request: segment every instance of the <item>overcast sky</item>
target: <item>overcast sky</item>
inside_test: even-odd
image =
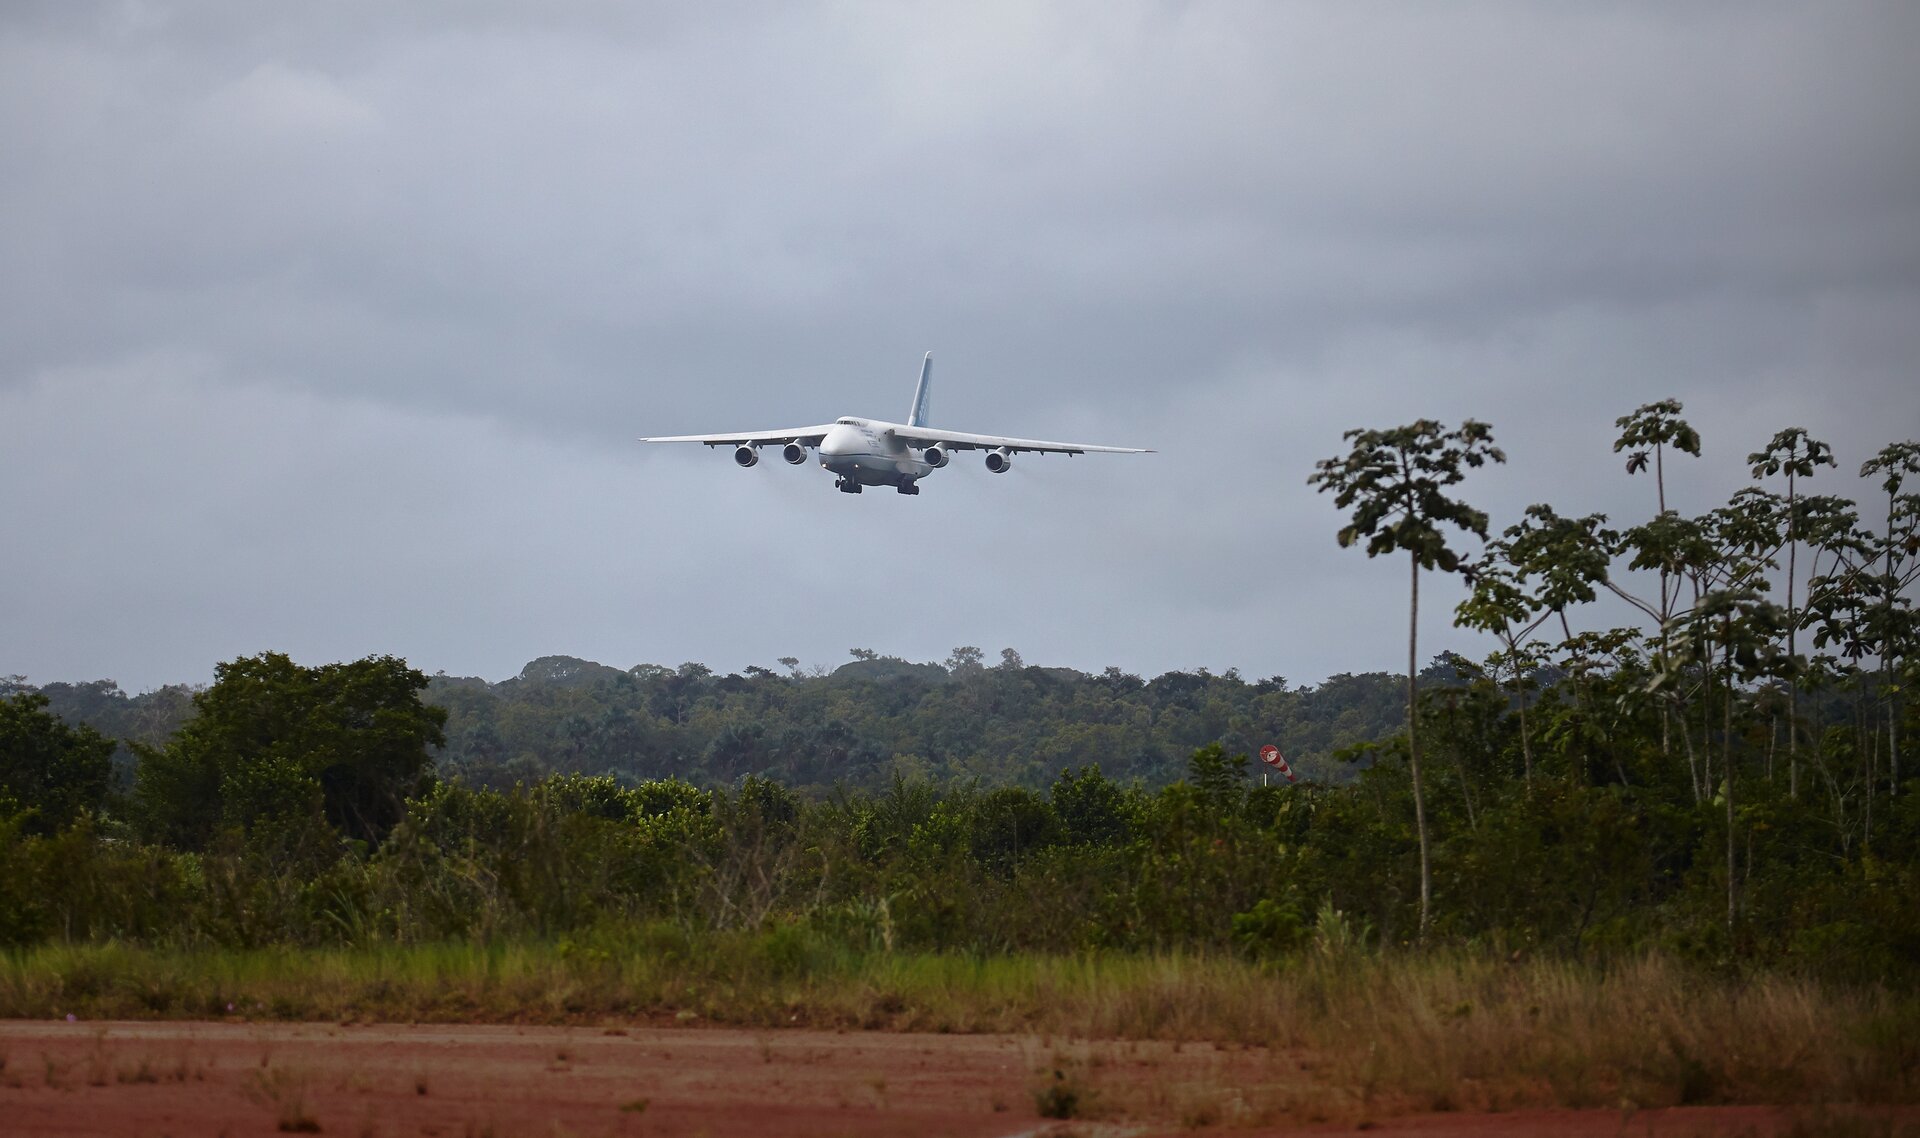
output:
[[[214,662],[271,649],[310,664],[392,652],[427,670],[503,679],[541,654],[735,669],[785,656],[836,666],[852,647],[936,661],[961,643],[1082,669],[1229,669],[1305,682],[1404,662],[1405,566],[1335,547],[1341,516],[1305,480],[1347,428],[1474,416],[1491,422],[1511,461],[1461,487],[1503,526],[1534,500],[1641,521],[1654,492],[1611,452],[1615,418],[1652,399],[1681,398],[1707,452],[1670,470],[1676,507],[1707,510],[1747,479],[1743,458],[1783,426],[1805,426],[1839,453],[1817,489],[1859,494],[1853,470],[1882,444],[1920,436],[1920,4],[1072,3],[646,5],[608,2],[11,2],[0,11],[0,670],[40,682],[113,678],[130,690],[210,679]],[[913,496],[836,493],[825,471],[770,461],[743,472],[721,451],[636,445],[635,436],[810,424],[848,413],[902,419],[924,351],[935,351],[934,424],[954,429],[1158,448],[1151,456],[1023,457],[1002,477],[963,454]],[[1445,627],[1449,588],[1434,582],[1422,645],[1474,647]]]

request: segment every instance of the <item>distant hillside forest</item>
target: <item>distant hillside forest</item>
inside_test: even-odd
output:
[[[1336,756],[1400,729],[1403,678],[1382,673],[1336,675],[1316,686],[1290,686],[1280,677],[1246,681],[1237,672],[1171,671],[1149,680],[1111,667],[1100,674],[1028,665],[1010,648],[991,666],[978,648],[960,647],[943,663],[914,663],[862,649],[831,673],[787,658],[779,672],[759,666],[723,676],[696,662],[673,668],[644,663],[625,670],[566,656],[543,656],[506,681],[436,675],[429,680],[424,701],[448,711],[444,746],[436,751],[439,774],[473,785],[503,789],[554,774],[610,775],[628,785],[667,777],[712,787],[756,775],[817,796],[839,787],[874,789],[901,778],[1044,788],[1066,767],[1097,766],[1112,778],[1160,786],[1184,776],[1190,752],[1216,742],[1232,753],[1251,754],[1267,742],[1281,747],[1299,777],[1339,783],[1355,772]],[[162,747],[193,712],[193,688],[173,685],[131,697],[110,680],[30,686],[15,680],[10,690],[39,691],[57,717],[117,739]],[[1436,683],[1458,682],[1451,657],[1442,655],[1428,671]],[[132,755],[123,748],[116,763],[123,781],[131,779]]]

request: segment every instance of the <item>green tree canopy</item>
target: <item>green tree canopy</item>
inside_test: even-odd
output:
[[[305,668],[279,653],[265,653],[218,665],[214,685],[194,697],[196,713],[164,749],[143,749],[135,790],[136,802],[149,833],[185,848],[204,848],[217,831],[317,814],[346,837],[377,843],[402,817],[404,799],[422,789],[429,776],[432,747],[442,744],[446,711],[420,701],[428,678],[396,657],[382,656]]]
[[[0,701],[0,817],[26,811],[26,831],[33,833],[51,833],[70,825],[84,813],[101,811],[110,787],[112,754],[115,744],[89,726],[71,727],[46,710],[49,700],[39,693],[21,692]]]

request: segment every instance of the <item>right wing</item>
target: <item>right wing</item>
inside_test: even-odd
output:
[[[714,446],[766,445],[796,442],[806,446],[818,446],[833,425],[829,424],[794,428],[784,428],[765,431],[657,437],[646,437],[636,440],[645,443],[691,442]]]

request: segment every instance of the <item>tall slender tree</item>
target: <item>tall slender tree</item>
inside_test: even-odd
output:
[[[1679,416],[1684,407],[1679,401],[1670,399],[1640,406],[1634,413],[1616,419],[1616,425],[1623,431],[1612,447],[1616,453],[1632,446],[1626,468],[1630,475],[1647,470],[1650,453],[1656,482],[1658,509],[1662,515],[1668,511],[1664,490],[1664,450],[1670,446],[1679,451],[1699,458],[1701,451],[1700,435]]]
[[[1894,663],[1912,634],[1911,611],[1901,603],[1903,590],[1912,582],[1920,565],[1920,495],[1902,491],[1908,478],[1920,477],[1920,443],[1908,441],[1885,447],[1860,467],[1861,478],[1879,477],[1887,498],[1886,529],[1878,551],[1880,564],[1878,637],[1882,698],[1886,701],[1891,787],[1898,794],[1900,778],[1899,726],[1902,706]]]
[[[1664,453],[1668,447],[1697,458],[1701,453],[1701,435],[1679,416],[1684,406],[1677,400],[1670,399],[1644,405],[1615,421],[1622,433],[1612,446],[1616,453],[1631,448],[1625,470],[1631,475],[1648,470],[1650,456],[1655,477],[1658,512],[1652,527],[1655,532],[1666,532],[1669,512],[1664,488]],[[1682,585],[1669,558],[1657,558],[1650,564],[1659,571],[1658,601],[1650,607],[1633,601],[1651,615],[1664,649],[1665,629],[1673,618]],[[1661,701],[1662,757],[1671,755],[1671,701]]]
[[[1787,482],[1784,516],[1788,554],[1786,607],[1789,669],[1793,666],[1797,649],[1796,636],[1800,618],[1796,608],[1797,556],[1799,537],[1796,492],[1797,479],[1812,477],[1818,465],[1836,466],[1830,446],[1809,436],[1805,428],[1793,427],[1778,432],[1763,449],[1747,456],[1754,480],[1785,474]],[[1799,789],[1797,681],[1788,683],[1788,739],[1789,795],[1797,798]]]
[[[1468,470],[1505,461],[1505,454],[1493,444],[1491,426],[1471,419],[1450,431],[1437,421],[1423,419],[1410,425],[1384,430],[1349,429],[1342,438],[1351,445],[1348,454],[1320,460],[1308,482],[1322,492],[1334,492],[1336,507],[1354,512],[1338,534],[1339,545],[1349,547],[1364,539],[1368,557],[1404,551],[1409,557],[1410,587],[1407,711],[1408,752],[1420,857],[1420,932],[1423,939],[1431,921],[1431,844],[1425,813],[1417,734],[1419,576],[1422,569],[1458,572],[1462,559],[1449,545],[1442,525],[1450,525],[1485,540],[1488,516],[1446,492],[1465,478]]]

